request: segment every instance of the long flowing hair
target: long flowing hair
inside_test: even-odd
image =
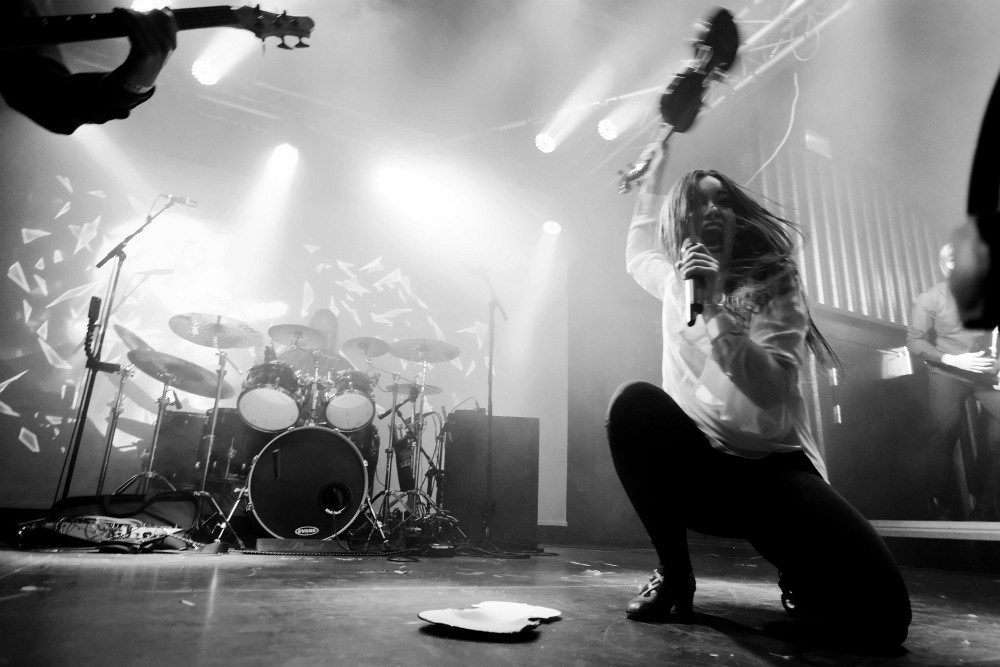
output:
[[[801,281],[798,266],[794,259],[797,243],[803,236],[795,223],[774,213],[763,204],[761,196],[753,193],[716,170],[694,170],[682,177],[668,192],[666,205],[660,215],[658,235],[661,250],[673,265],[679,260],[681,247],[685,238],[694,238],[702,203],[699,182],[709,176],[718,179],[731,198],[736,221],[732,252],[723,277],[723,307],[745,321],[751,313],[759,309],[772,297],[790,291],[801,291]],[[821,362],[839,364],[838,357],[807,312],[808,322],[806,345]]]

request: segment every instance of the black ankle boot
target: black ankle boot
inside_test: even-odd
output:
[[[679,619],[690,622],[693,612],[693,597],[696,587],[693,571],[681,577],[665,579],[663,569],[657,568],[648,582],[641,589],[639,595],[629,601],[626,611],[630,618],[640,619],[649,618],[663,618],[669,615],[670,611],[675,608]]]

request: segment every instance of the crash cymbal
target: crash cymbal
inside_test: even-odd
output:
[[[357,337],[345,341],[343,345],[343,350],[347,352],[354,350],[358,350],[364,353],[366,358],[375,358],[383,355],[389,351],[390,347],[388,343],[378,338],[372,337]]]
[[[394,392],[398,386],[398,395],[405,395],[410,393],[411,389],[419,389],[419,385],[404,382],[402,383],[388,385],[384,390],[388,392]],[[424,395],[433,395],[440,394],[442,390],[441,388],[431,385],[424,385]]]
[[[130,435],[149,441],[151,441],[154,433],[154,425],[143,422],[135,419],[119,417],[116,423],[116,428]]]
[[[150,350],[154,349],[142,339],[131,331],[123,326],[115,323],[114,328],[119,335],[125,345],[131,350],[141,349],[146,350]]]
[[[327,344],[326,335],[320,331],[304,325],[296,324],[280,324],[269,327],[268,334],[275,342],[308,350],[325,348]]]
[[[186,313],[171,317],[169,321],[170,328],[178,335],[196,344],[214,348],[223,349],[253,347],[263,343],[263,335],[247,323],[220,315],[196,313]]]
[[[413,361],[425,361],[432,363],[452,360],[460,355],[460,349],[456,346],[439,340],[422,338],[398,341],[390,345],[390,353],[396,357]]]
[[[127,356],[134,365],[145,373],[161,382],[168,383],[176,389],[201,396],[214,398],[216,394],[216,374],[193,363],[181,358],[151,350],[131,350]],[[221,398],[226,399],[235,395],[232,386],[223,382]]]

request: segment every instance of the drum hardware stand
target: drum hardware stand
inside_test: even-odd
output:
[[[105,307],[101,313],[101,321],[97,326],[98,337],[93,350],[88,350],[87,377],[83,385],[83,390],[63,468],[60,476],[61,488],[57,485],[56,500],[65,499],[69,496],[72,480],[98,371],[119,372],[119,365],[99,361],[113,306],[114,298],[122,266],[126,258],[124,249],[129,242],[149,225],[152,221],[175,203],[173,199],[168,197],[166,204],[155,214],[151,213],[152,209],[163,195],[159,195],[155,200],[143,224],[126,237],[107,253],[95,266],[98,270],[114,256],[118,260],[114,266],[105,301]],[[90,311],[90,320],[96,320],[100,311],[101,299],[92,296]],[[92,331],[88,331],[88,341]]]
[[[220,541],[226,529],[230,529],[241,549],[245,549],[245,545],[230,524],[229,521],[238,502],[238,497],[228,517],[221,508],[212,494],[206,490],[211,457],[215,444],[216,432],[224,378],[226,373],[225,366],[228,361],[239,373],[239,369],[228,357],[228,353],[220,347],[216,341],[215,349],[219,360],[217,375],[217,387],[213,406],[211,423],[208,435],[201,438],[206,450],[203,466],[200,490],[192,492],[194,496],[202,500],[207,500],[212,506],[220,518],[220,532],[215,541]],[[207,522],[207,519],[200,519],[197,525],[201,525]],[[196,469],[203,463],[199,461],[196,465]],[[199,506],[199,517],[201,512]]]
[[[109,465],[113,442],[117,427],[118,419],[122,411],[122,403],[126,382],[134,375],[133,368],[133,364],[129,363],[120,370],[120,379],[119,386],[114,403],[112,404],[109,419],[109,424],[105,450],[100,472],[96,493],[98,495],[102,495],[106,476],[107,469]]]
[[[312,376],[309,378],[310,382],[310,399],[309,415],[305,425],[313,425],[317,424],[321,421],[317,413],[319,405],[319,390],[320,382],[319,378],[320,370],[320,359],[318,350],[312,350],[311,354],[314,360]]]
[[[145,471],[133,476],[114,491],[112,495],[118,495],[123,493],[133,484],[141,480],[139,494],[145,495],[149,479],[155,479],[165,484],[172,491],[176,491],[176,487],[168,480],[153,469],[155,454],[167,400],[167,393],[170,387],[170,381],[164,381],[161,396],[158,401],[157,417],[149,452],[149,459]]]
[[[389,437],[389,443],[387,447],[384,451],[386,455],[386,471],[385,476],[384,489],[377,494],[373,500],[377,500],[383,497],[382,512],[382,521],[383,525],[388,525],[389,515],[389,503],[387,497],[390,493],[392,470],[392,465],[394,453],[394,443],[396,416],[397,411],[400,406],[397,400],[398,398],[399,387],[398,383],[400,375],[397,371],[393,375],[393,382],[392,401],[393,407],[390,412]]]

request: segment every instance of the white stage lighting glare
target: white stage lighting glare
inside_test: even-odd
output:
[[[209,86],[216,84],[221,79],[221,71],[210,62],[204,59],[198,59],[193,64],[191,70],[192,74],[198,82],[204,85]]]
[[[140,12],[147,12],[159,7],[164,3],[158,3],[154,0],[134,0],[131,4],[131,9]]]
[[[535,136],[535,144],[538,150],[544,153],[551,153],[555,150],[556,146],[554,138],[550,135],[543,132]]]
[[[619,137],[619,129],[612,120],[606,118],[601,120],[600,120],[597,127],[598,133],[602,138],[608,141],[611,141]]]
[[[293,165],[297,163],[299,156],[299,152],[297,148],[287,143],[283,143],[275,147],[273,157],[276,163],[282,164]]]
[[[547,234],[554,235],[558,235],[561,231],[561,225],[557,222],[553,220],[550,220],[543,223],[542,227],[543,231]]]

